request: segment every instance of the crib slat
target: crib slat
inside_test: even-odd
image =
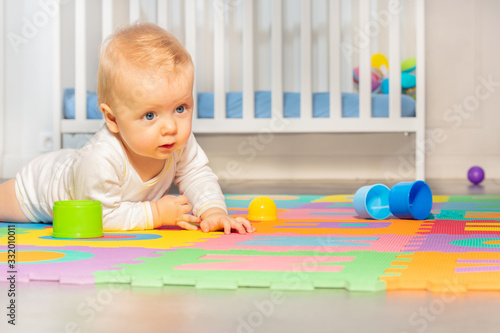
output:
[[[370,17],[370,0],[360,0],[359,3],[359,48],[359,106],[359,119],[368,119],[371,115],[371,68],[370,45],[370,39],[366,30],[369,25]]]
[[[226,111],[226,93],[225,88],[226,84],[225,80],[226,76],[225,63],[225,10],[214,8],[214,85],[214,119],[225,119]]]
[[[426,67],[425,58],[425,0],[417,0],[416,5],[416,59],[417,63],[416,74],[417,79],[416,110],[417,125],[416,138],[416,179],[425,180],[425,174],[425,111],[425,65]]]
[[[271,35],[271,69],[272,73],[271,80],[272,81],[271,88],[272,91],[271,96],[272,117],[279,119],[283,118],[283,81],[282,58],[282,13],[282,0],[272,0],[272,12]]]
[[[103,0],[102,3],[102,40],[103,40],[111,34],[112,34],[113,30],[113,0]]]
[[[389,114],[390,118],[397,118],[401,117],[401,67],[398,65],[401,63],[400,48],[400,10],[391,11],[391,17],[389,29],[389,64],[390,68],[389,75]],[[389,8],[401,8],[400,0],[389,0]]]
[[[352,71],[354,67],[354,62],[353,54],[358,54],[348,47],[352,45],[354,29],[353,20],[353,3],[349,0],[341,0],[340,17],[340,28],[341,40],[346,41],[345,45],[341,42],[341,91],[350,92],[354,92],[353,72]]]
[[[63,117],[62,110],[62,97],[61,74],[61,17],[60,10],[57,10],[53,18],[53,26],[52,31],[53,39],[52,58],[53,78],[52,101],[53,104],[52,109],[53,142],[53,149],[60,149],[62,145],[61,130],[61,118]]]
[[[184,11],[185,18],[185,46],[187,50],[190,54],[196,69],[196,24],[197,20],[196,13],[196,0],[185,0],[185,13]],[[194,123],[196,121],[197,99],[197,91],[196,78],[193,85],[193,109],[194,111],[193,118]],[[166,20],[165,22],[165,29],[166,27]],[[166,6],[166,0],[165,2],[165,8]],[[166,10],[165,15],[166,17]]]
[[[243,6],[243,29],[242,33],[243,43],[243,71],[242,76],[243,98],[243,119],[252,119],[254,116],[254,111],[255,107],[254,102],[254,74],[253,57],[254,53],[253,38],[253,0],[244,0]]]
[[[86,119],[86,110],[87,106],[86,95],[86,26],[85,28],[86,20],[86,11],[85,0],[76,0],[75,5],[75,118],[77,121]]]
[[[129,23],[133,23],[140,19],[140,0],[129,0]]]
[[[341,29],[340,0],[330,0],[329,4],[329,75],[330,111],[330,119],[336,119],[340,118],[342,114],[341,105],[341,56],[340,52],[341,48]]]
[[[301,3],[301,94],[300,113],[301,119],[312,119],[312,81],[311,72],[312,68],[311,49],[311,4],[310,0],[302,0]]]
[[[157,24],[164,29],[167,30],[168,14],[168,5],[167,0],[157,0]]]

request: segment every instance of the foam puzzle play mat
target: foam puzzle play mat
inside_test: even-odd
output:
[[[226,236],[221,232],[207,233],[171,228],[144,231],[106,232],[103,237],[91,239],[69,239],[53,238],[51,224],[0,223],[0,278],[5,281],[9,273],[8,243],[15,237],[15,266],[18,282],[45,281],[67,284],[129,283],[134,286],[161,287],[167,285],[182,285],[200,288],[233,289],[241,287],[255,287],[285,290],[312,290],[322,288],[344,288],[351,291],[376,291],[410,289],[424,289],[435,291],[500,290],[500,196],[435,196],[430,218],[422,220],[389,218],[382,220],[360,219],[353,208],[351,195],[313,196],[271,195],[277,207],[277,220],[253,223],[257,229],[255,233],[244,235],[234,233]],[[231,215],[247,217],[249,204],[256,195],[227,195],[227,203]]]

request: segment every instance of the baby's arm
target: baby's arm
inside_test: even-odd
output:
[[[189,213],[192,209],[192,205],[188,203],[188,199],[185,195],[175,196],[168,195],[155,202],[151,202],[151,206],[154,220],[154,227],[157,228],[166,225],[176,225],[188,230],[197,230],[198,227],[190,223],[199,223],[203,232],[223,230],[227,234],[231,233],[231,229],[235,229],[241,234],[251,233],[256,230],[247,219],[240,217],[235,218],[227,214],[225,210],[216,207],[210,208],[203,213],[200,218]]]
[[[141,184],[130,176],[131,172],[127,170],[127,165],[124,154],[106,142],[95,142],[84,147],[78,151],[70,168],[70,175],[66,183],[68,190],[68,195],[71,200],[93,200],[102,202],[103,212],[103,229],[107,231],[130,230],[145,230],[154,228],[154,217],[153,213],[156,206],[152,204],[152,200],[142,201]]]
[[[201,219],[198,217],[188,213],[192,211],[192,206],[189,202],[187,197],[183,195],[177,196],[166,195],[157,201],[150,203],[153,215],[154,227],[157,228],[166,225],[176,225],[188,230],[196,230],[199,228],[189,223],[200,223]]]
[[[196,142],[193,135],[182,150],[180,156],[175,181],[179,188],[180,192],[186,196],[193,205],[193,214],[201,217],[200,228],[205,232],[223,230],[227,234],[231,233],[231,229],[236,229],[239,233],[244,234],[255,231],[247,219],[240,217],[235,217],[229,216],[226,209],[225,198],[217,181],[217,177],[208,166],[208,159],[203,151]]]

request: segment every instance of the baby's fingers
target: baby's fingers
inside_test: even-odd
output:
[[[210,225],[208,221],[207,220],[203,220],[200,224],[200,227],[203,232],[209,232],[210,230]]]
[[[198,230],[198,227],[193,225],[189,223],[184,221],[179,221],[181,222],[177,222],[177,225],[182,228],[188,230],[194,231]]]
[[[177,203],[183,205],[188,203],[189,202],[188,198],[184,195],[181,195],[177,196],[175,200],[176,200]]]
[[[184,214],[181,218],[182,220],[176,223],[179,226],[185,229],[190,230],[198,230],[198,227],[191,224],[192,223],[200,223],[201,221],[201,219],[199,217],[188,214]]]
[[[191,204],[187,203],[181,206],[181,210],[183,214],[186,214],[192,211],[192,207],[193,208]]]
[[[236,217],[236,221],[237,221],[242,224],[246,231],[251,233],[257,230],[256,229],[247,219],[246,219],[242,217]]]
[[[235,229],[239,234],[246,234],[247,232],[242,224],[235,219],[231,217],[224,219],[224,229],[226,234],[229,234],[231,231],[231,229]]]
[[[230,234],[233,227],[236,228],[235,224],[234,227],[232,221],[228,218],[223,218],[224,233],[226,234]],[[239,230],[238,231],[241,233]]]
[[[189,214],[185,214],[184,217],[186,220],[186,221],[194,223],[199,223],[201,222],[201,218],[197,216]]]
[[[216,221],[205,219],[200,223],[200,227],[203,232],[208,232],[220,230],[224,226],[223,222]]]
[[[201,222],[201,218],[190,214],[183,214],[183,215],[179,217],[179,220],[183,222],[195,223],[199,223]]]

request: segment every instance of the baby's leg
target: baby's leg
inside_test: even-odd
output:
[[[30,222],[26,217],[22,211],[16,197],[15,190],[15,179],[12,179],[0,184],[0,221],[13,222]]]

